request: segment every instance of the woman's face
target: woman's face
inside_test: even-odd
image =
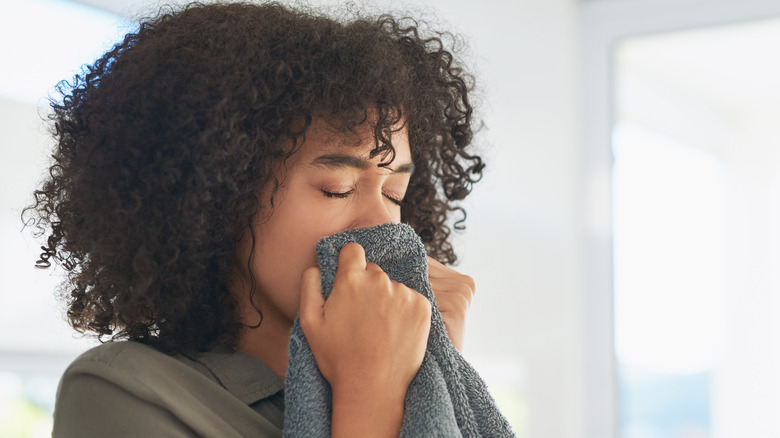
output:
[[[279,173],[283,181],[274,197],[274,208],[262,209],[253,223],[254,249],[248,232],[238,247],[238,260],[247,260],[251,251],[251,274],[247,272],[246,265],[238,267],[241,284],[237,285],[244,293],[239,295],[239,304],[248,302],[248,276],[253,275],[256,283],[255,303],[263,312],[263,324],[276,323],[291,325],[298,312],[301,275],[307,268],[317,266],[315,246],[320,238],[348,229],[400,221],[401,211],[399,203],[405,195],[413,169],[407,131],[404,127],[390,137],[395,150],[395,160],[389,165],[381,168],[382,155],[369,160],[369,153],[374,147],[373,129],[366,124],[360,132],[360,140],[334,133],[325,121],[316,119],[307,133],[302,147]],[[270,205],[270,193],[265,193],[261,202]],[[256,324],[257,320],[244,323]]]

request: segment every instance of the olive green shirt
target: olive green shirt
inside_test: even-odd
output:
[[[259,360],[247,354],[222,346],[205,353],[170,356],[145,345],[134,342],[114,342],[101,345],[84,353],[71,364],[61,379],[55,403],[53,437],[209,437],[280,437],[283,424],[284,396],[284,381]]]

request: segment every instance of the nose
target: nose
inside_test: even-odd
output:
[[[368,227],[381,224],[391,223],[396,223],[400,222],[400,213],[394,213],[391,209],[392,203],[385,198],[383,194],[379,193],[378,195],[373,195],[368,199],[360,200],[357,215],[350,228],[357,228]]]

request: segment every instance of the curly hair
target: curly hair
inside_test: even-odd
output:
[[[53,260],[69,273],[62,290],[70,323],[78,331],[151,344],[164,351],[203,350],[217,340],[234,346],[242,325],[237,315],[237,304],[227,286],[239,241],[259,209],[258,192],[268,183],[280,186],[274,165],[294,154],[315,116],[326,114],[346,133],[369,121],[375,136],[373,155],[394,156],[390,129],[402,119],[406,125],[415,169],[402,208],[402,219],[417,231],[431,256],[449,264],[456,258],[449,240],[451,213],[460,213],[454,227],[461,228],[466,212],[455,204],[467,196],[483,171],[482,159],[466,150],[472,139],[472,106],[468,97],[474,83],[444,43],[451,35],[437,32],[425,37],[418,22],[389,16],[334,18],[277,4],[192,4],[179,8],[166,7],[76,76],[72,82],[57,85],[63,99],[52,102],[53,134],[57,142],[49,172],[25,214],[26,222],[46,238],[37,266],[47,268]]]

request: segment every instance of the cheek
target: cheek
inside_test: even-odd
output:
[[[344,230],[349,226],[349,219],[343,208],[322,208],[316,202],[294,202],[292,198],[287,198],[286,202],[278,204],[272,215],[265,221],[255,227],[256,244],[253,256],[253,272],[258,289],[261,309],[269,304],[280,310],[286,318],[294,319],[299,307],[300,279],[302,274],[307,268],[317,266],[315,249],[317,241],[322,237]]]

